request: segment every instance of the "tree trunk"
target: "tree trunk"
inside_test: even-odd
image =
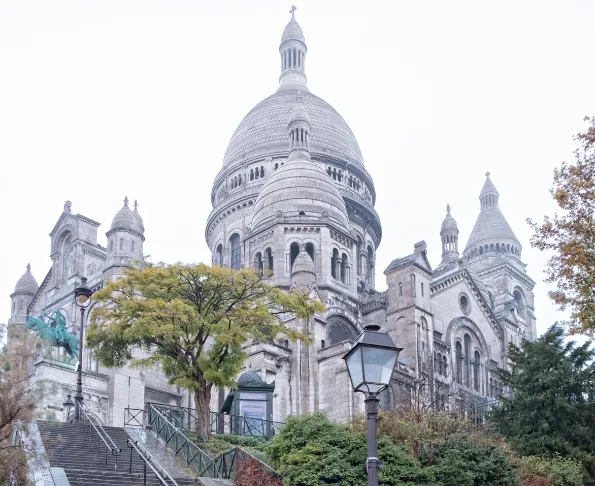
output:
[[[196,390],[194,396],[196,412],[196,431],[199,438],[205,438],[210,436],[210,409],[211,387],[212,386],[208,385],[199,390]]]

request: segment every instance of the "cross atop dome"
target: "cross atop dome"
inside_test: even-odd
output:
[[[490,175],[490,173],[488,170],[485,175],[487,177],[491,176]]]
[[[447,210],[447,215],[450,215],[451,208],[449,204],[448,203],[446,208]]]
[[[295,10],[297,10],[297,7],[294,5],[292,5],[290,10],[289,12],[292,16],[292,18],[295,18],[294,15]]]
[[[128,207],[129,201],[128,197],[126,196],[124,199],[124,206]]]

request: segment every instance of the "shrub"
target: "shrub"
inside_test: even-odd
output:
[[[559,457],[549,460],[534,456],[529,456],[518,459],[517,465],[519,482],[521,486],[581,486],[583,485],[583,469],[580,462],[570,459]]]
[[[501,449],[490,445],[477,444],[465,439],[452,439],[439,448],[433,458],[435,463],[431,468],[435,474],[436,480],[440,482],[445,486],[516,486],[516,480],[513,468],[505,454]]]
[[[325,415],[321,414],[291,417],[279,435],[275,436],[267,452],[272,465],[282,475],[287,486],[314,486],[332,484],[339,486],[364,486],[366,482],[365,459],[367,455],[367,441],[364,435],[352,431],[348,426],[330,423]],[[421,484],[428,486],[438,486],[433,481],[433,474],[431,470],[421,468],[418,460],[406,452],[405,448],[395,445],[388,437],[379,439],[379,457],[384,463],[384,467],[380,472],[380,482],[386,486],[407,486]]]
[[[273,476],[263,469],[260,463],[256,460],[248,456],[242,456],[235,470],[235,482],[236,486],[252,486],[256,485],[263,486],[283,486],[283,482],[278,478]]]

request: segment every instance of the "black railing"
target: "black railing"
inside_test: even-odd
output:
[[[114,459],[114,471],[117,471],[118,465],[118,456],[121,454],[122,450],[116,446],[116,445],[104,429],[102,425],[90,416],[80,402],[76,402],[75,406],[78,407],[79,415],[79,420],[82,425],[89,427],[89,440],[93,441],[92,428],[96,434],[96,444],[97,442],[96,454],[99,454],[100,446],[100,439],[103,444],[105,451],[105,463],[107,468],[108,462],[109,452]]]
[[[269,439],[280,432],[285,423],[237,415],[229,415],[211,411],[209,427],[212,434],[227,435],[242,435],[258,437]],[[192,432],[196,431],[197,416],[194,409],[178,406],[154,403],[149,403],[154,407],[175,426],[183,431]],[[130,426],[137,426],[142,425],[142,415],[141,411],[128,408],[125,417],[125,424],[130,422]]]
[[[147,451],[138,445],[137,441],[132,441],[131,439],[127,439],[127,446],[130,450],[129,469],[129,473],[132,473],[132,468],[133,450],[136,451],[143,461],[143,485],[147,485],[147,466],[149,466],[161,483],[167,486],[179,486],[173,477],[154,459],[147,453]]]
[[[215,465],[215,461],[209,457],[206,453],[193,442],[153,404],[147,404],[148,408],[147,421],[147,426],[150,426],[159,438],[163,439],[167,446],[171,448],[176,454],[182,456],[186,463],[198,476],[215,478],[224,476],[218,476]]]
[[[140,409],[124,408],[124,427],[139,427],[143,428],[146,424],[144,424],[144,415],[145,409]]]

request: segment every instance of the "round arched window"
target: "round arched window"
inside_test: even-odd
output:
[[[471,310],[471,303],[469,297],[465,294],[461,294],[459,298],[459,304],[462,311],[465,315],[469,314]]]

